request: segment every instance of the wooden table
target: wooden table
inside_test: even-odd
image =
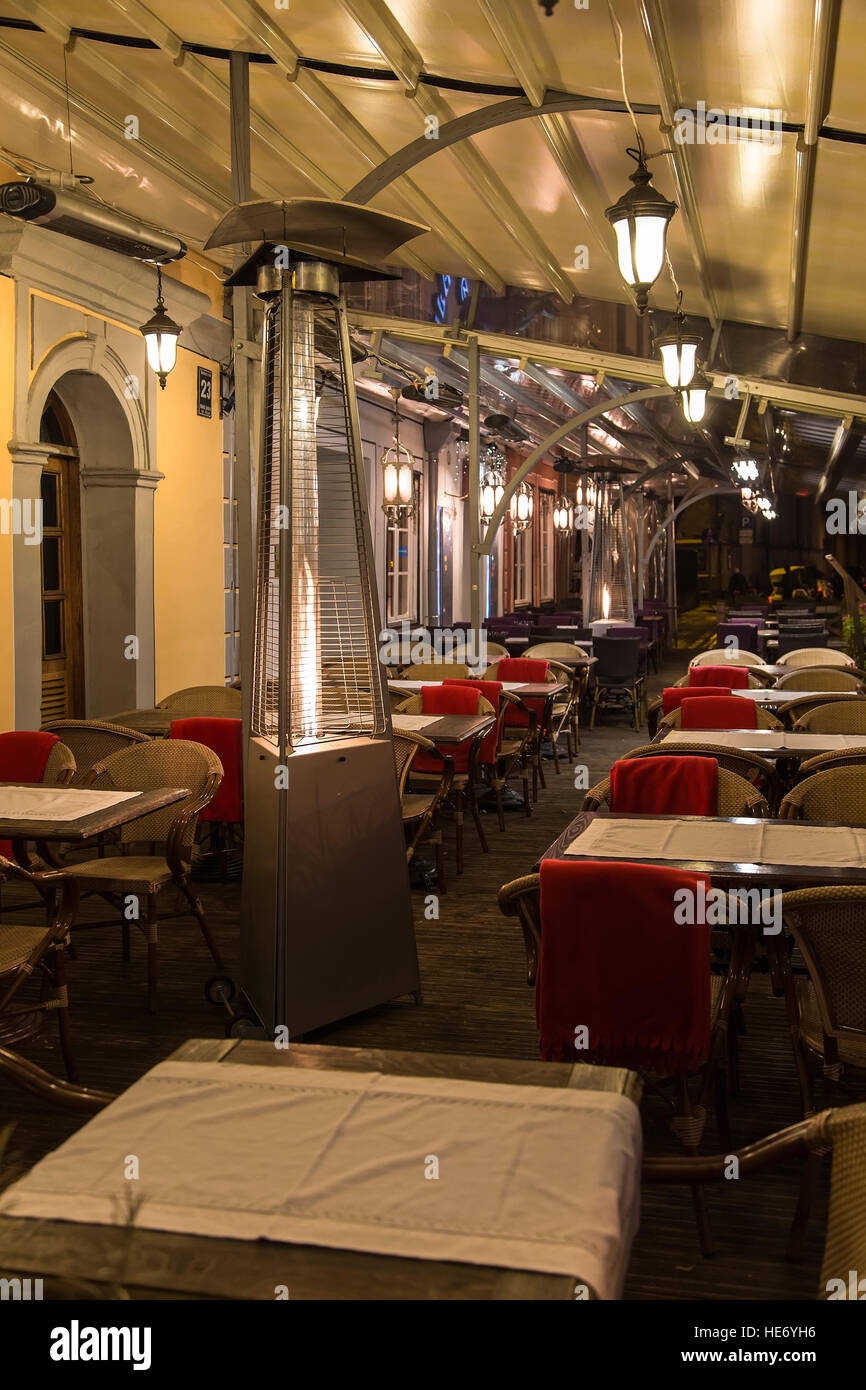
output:
[[[429,724],[423,728],[413,727],[406,722],[407,716],[392,714],[392,723],[395,733],[403,733],[418,734],[438,744],[459,745],[492,727],[496,717],[489,715],[428,715]]]
[[[78,818],[65,820],[60,815],[54,821],[10,819],[3,815],[3,787],[20,784],[0,783],[0,838],[14,841],[57,841],[77,844],[181,800],[190,794],[188,789],[170,788],[158,788],[140,792],[134,797]],[[70,800],[80,792],[80,788],[48,787],[43,788],[61,803],[65,795]]]
[[[190,716],[158,708],[149,709],[143,708],[122,711],[118,713],[103,716],[105,722],[116,724],[153,737],[165,737],[169,736],[172,719]]]
[[[769,688],[770,689],[735,689],[731,691],[732,695],[752,701],[763,706],[782,706],[800,699],[820,699],[825,697],[829,703],[837,699],[863,699],[859,691],[817,691]]]
[[[745,729],[709,730],[692,730],[671,729],[662,731],[664,744],[687,755],[689,744],[710,742],[757,754],[769,759],[792,756],[806,758],[826,752],[866,750],[866,736],[830,733],[796,733],[786,730]]]
[[[563,693],[570,688],[568,683],[564,681],[528,683],[502,682],[503,689],[520,697],[542,698]],[[420,693],[424,686],[441,686],[443,681],[416,681],[404,679],[397,679],[388,681],[389,688],[407,695]]]
[[[716,859],[631,859],[611,857],[609,863],[626,862],[656,863],[690,872],[705,873],[712,876],[714,884],[721,880],[789,888],[840,884],[866,884],[866,867],[840,867],[811,863],[809,856],[810,836],[816,827],[827,828],[827,822],[783,822],[786,829],[790,828],[803,839],[802,860],[792,865],[767,864]],[[631,813],[597,812],[580,812],[543,855],[541,860],[554,859],[579,862],[580,856],[564,852],[601,814],[606,819],[653,821],[673,818]],[[675,817],[685,825],[693,821],[710,821],[721,825],[766,826],[769,821],[746,818],[698,817]]]
[[[85,1280],[106,1288],[119,1285],[143,1296],[273,1300],[276,1286],[287,1286],[292,1300],[574,1300],[573,1278],[457,1262],[402,1258],[317,1246],[194,1236],[152,1230],[0,1216],[0,1275],[8,1277],[18,1273],[45,1278],[45,1298],[57,1279]],[[168,1060],[268,1067],[375,1072],[404,1077],[444,1077],[509,1085],[605,1091],[640,1101],[640,1078],[625,1069],[453,1055],[298,1045],[277,1052],[272,1043],[234,1040],[193,1040],[180,1047]]]

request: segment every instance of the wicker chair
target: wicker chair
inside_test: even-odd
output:
[[[157,708],[167,710],[179,714],[189,714],[215,717],[233,715],[240,716],[242,711],[242,702],[241,691],[229,686],[196,686],[177,691],[158,702]]]
[[[400,679],[418,681],[439,682],[446,678],[465,679],[470,678],[470,669],[465,663],[442,661],[439,662],[421,663],[408,666],[401,673]]]
[[[720,766],[718,772],[716,816],[725,817],[766,817],[769,813],[768,801],[752,783],[736,773]],[[587,791],[581,808],[583,812],[598,810],[602,806],[610,807],[610,778],[605,778]]]
[[[199,901],[190,884],[190,870],[198,812],[210,803],[222,780],[223,770],[218,756],[205,745],[184,740],[150,740],[114,754],[92,768],[88,785],[95,789],[140,791],[161,787],[185,787],[188,793],[182,800],[124,825],[121,829],[121,854],[72,864],[68,868],[82,890],[96,891],[113,905],[124,909],[121,921],[123,960],[129,960],[129,921],[126,914],[127,898],[146,899],[146,915],[134,919],[147,940],[147,983],[149,1012],[156,1013],[158,933],[157,899],[161,890],[173,884],[186,898],[218,970],[224,967]],[[128,852],[133,844],[149,845],[151,852],[134,855]],[[156,844],[165,845],[164,855],[153,853]]]
[[[775,688],[782,690],[825,691],[846,691],[863,693],[864,686],[854,671],[835,666],[823,667],[799,667],[778,679]]]
[[[480,747],[490,730],[486,728],[474,736],[470,750],[466,772],[454,770],[453,761],[449,792],[454,794],[454,804],[456,828],[456,859],[458,875],[462,874],[464,863],[464,835],[463,831],[465,806],[467,802],[474,821],[483,853],[488,853],[489,849],[479,811],[476,794],[476,784],[480,776],[477,761]],[[422,772],[412,769],[409,780],[412,790],[419,787],[425,790],[441,782],[441,773]],[[418,695],[406,700],[398,712],[409,714],[423,714],[422,696]],[[496,718],[497,713],[487,699],[479,695],[478,714]]]
[[[778,712],[788,726],[793,727],[802,716],[821,706],[838,702],[845,702],[860,698],[847,692],[836,692],[823,692],[819,694],[800,696],[785,703]]]
[[[804,647],[795,649],[779,657],[778,664],[793,668],[812,666],[850,667],[855,665],[853,659],[849,655],[834,648],[818,648]]]
[[[835,766],[814,773],[795,785],[782,800],[778,816],[783,819],[801,819],[842,824],[850,826],[866,826],[866,765],[860,763]]]
[[[510,758],[512,769],[514,765],[513,756],[516,751],[522,764],[527,758],[532,768],[532,800],[537,803],[539,781],[543,789],[547,787],[541,755],[542,742],[549,734],[552,722],[555,696],[550,696],[540,717],[536,710],[534,721],[530,719],[532,737],[517,738],[517,729],[522,726],[506,723],[509,734]],[[483,675],[483,680],[500,681],[498,661],[487,668]],[[562,679],[561,672],[550,668],[549,662],[546,677],[546,684],[560,683]],[[533,712],[519,697],[514,704],[514,708],[519,710],[523,716],[528,716]],[[553,751],[555,770],[559,773],[558,754],[554,745]],[[503,691],[503,695],[515,693]]]
[[[802,778],[827,769],[837,767],[854,766],[866,769],[866,749],[850,749],[823,753],[802,761],[798,765],[795,780],[799,782]]]
[[[75,761],[75,769],[70,782],[74,785],[83,785],[95,763],[100,762],[112,754],[134,744],[148,741],[148,736],[132,729],[99,720],[57,720],[43,725],[43,731],[53,733],[72,751]]]
[[[687,1184],[725,1183],[730,1176],[732,1156],[736,1158],[739,1179],[792,1159],[806,1159],[806,1173],[816,1176],[824,1153],[833,1152],[828,1219],[823,1260],[816,1298],[820,1300],[862,1297],[859,1288],[851,1289],[851,1272],[866,1269],[866,1189],[862,1180],[866,1163],[866,1104],[858,1104],[839,1109],[823,1111],[737,1151],[704,1156],[648,1158],[642,1164],[642,1186],[670,1183]],[[798,1258],[808,1212],[801,1190],[789,1251],[789,1258]]]
[[[775,815],[782,795],[782,783],[774,763],[750,752],[708,742],[689,744],[687,756],[699,756],[716,758],[720,768],[730,771],[756,788],[768,803],[770,816]],[[663,741],[642,746],[622,754],[623,759],[669,755]]]
[[[761,729],[780,730],[784,727],[780,720],[767,710],[757,705],[755,709],[756,721],[756,728]],[[657,732],[668,729],[680,729],[682,725],[682,707],[671,711],[668,715],[663,717],[658,724]],[[703,730],[709,739],[714,731],[710,730]]]
[[[411,861],[419,844],[423,841],[431,843],[434,849],[439,893],[444,894],[447,890],[444,867],[442,834],[438,819],[439,809],[449,793],[454,770],[453,759],[443,753],[429,740],[417,733],[394,733],[394,747],[403,825],[410,830],[411,837],[406,847],[407,864]],[[437,787],[431,793],[419,794],[406,792],[413,761],[420,750],[442,761],[442,771]]]
[[[647,705],[647,724],[650,737],[654,736],[657,730],[659,721],[663,717],[663,694]],[[751,689],[765,688],[765,681],[749,674],[746,688]],[[670,688],[690,688],[689,673],[678,679]]]
[[[734,652],[727,648],[717,648],[707,651],[701,652],[690,661],[690,666],[714,665],[723,666],[729,663],[734,666],[759,668],[764,666],[764,660],[756,654],[742,649]]]
[[[484,654],[488,660],[488,662],[508,658],[510,654],[507,648],[497,642],[489,641],[484,644]]]
[[[671,1126],[689,1152],[696,1154],[708,1108],[715,1097],[716,1118],[722,1148],[728,1147],[730,1139],[724,1066],[729,1021],[736,1004],[736,978],[741,965],[739,950],[735,950],[726,977],[710,975],[707,982],[709,996],[711,1033],[709,1057],[701,1070],[700,1094],[696,1106],[692,1103],[685,1078],[677,1078],[676,1102],[671,1102],[672,1113]],[[504,916],[517,918],[521,925],[526,949],[528,987],[535,986],[541,942],[540,875],[531,873],[501,887],[498,896],[499,907]],[[708,1218],[701,1194],[696,1191],[694,1195],[696,1215],[702,1252],[707,1256],[713,1252]]]
[[[56,1014],[61,1049],[67,1073],[72,1082],[78,1080],[69,1031],[66,979],[66,950],[78,900],[77,884],[67,873],[56,870],[30,872],[0,855],[0,881],[17,880],[29,883],[37,890],[46,905],[46,926],[24,925],[12,922],[0,922],[0,1046],[6,1047],[37,1036],[48,1011]],[[16,997],[19,991],[34,974],[41,977],[42,987],[38,998],[20,1002]]]
[[[799,717],[793,727],[795,732],[842,733],[866,734],[866,698],[837,701],[818,705]]]

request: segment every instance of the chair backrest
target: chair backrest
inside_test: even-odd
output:
[[[489,661],[508,657],[509,653],[507,648],[499,643],[494,641],[487,641],[484,648],[485,654]]]
[[[181,714],[192,714],[206,716],[234,715],[240,717],[242,710],[242,700],[241,691],[228,686],[197,686],[183,689],[175,692],[158,702],[157,708],[167,710]]]
[[[828,634],[805,632],[801,630],[789,631],[780,629],[775,652],[776,659],[780,664],[789,654],[802,651],[827,649]],[[809,644],[804,648],[804,642]]]
[[[469,715],[477,715],[479,704],[480,694],[472,685],[458,685],[442,684],[421,687],[421,709],[423,713]]]
[[[763,729],[781,730],[784,724],[764,708],[757,706],[755,710],[756,728]],[[659,722],[658,729],[671,728],[678,729],[682,727],[682,706],[678,709],[674,709]],[[739,697],[730,697],[745,705],[747,702]]]
[[[815,706],[808,712],[801,715],[793,725],[794,732],[847,733],[866,734],[866,698],[853,698]]]
[[[707,664],[721,666],[728,664],[735,666],[762,666],[764,663],[761,658],[754,653],[743,649],[716,648],[709,651],[701,652],[692,659],[689,665],[694,666]]]
[[[171,739],[182,739],[205,745],[217,755],[223,768],[223,780],[209,805],[200,812],[201,820],[235,824],[244,821],[242,751],[243,747],[242,720],[235,718],[213,718],[193,716],[172,720],[170,734]]]
[[[720,764],[718,770],[716,814],[723,817],[745,816],[750,817],[764,817],[768,815],[768,803],[756,786],[740,774]],[[610,806],[610,778],[606,778],[587,791],[581,811],[591,811],[603,806]],[[659,753],[663,753],[663,744],[659,749]]]
[[[398,784],[398,791],[401,799],[404,793],[407,781],[416,755],[421,745],[416,740],[401,733],[395,732],[393,738],[393,742]]]
[[[796,776],[798,782],[804,778],[829,768],[844,766],[857,766],[866,769],[866,748],[860,749],[837,750],[816,755],[799,763]]]
[[[607,635],[595,637],[593,647],[593,654],[597,659],[594,672],[596,680],[609,683],[619,681],[631,683],[641,674],[641,664],[642,642],[636,637],[615,638]]]
[[[851,1271],[862,1271],[866,1265],[866,1189],[862,1176],[866,1162],[866,1104],[844,1106],[831,1111],[827,1117],[827,1131],[832,1147],[832,1170],[826,1239],[818,1295],[819,1300],[833,1297],[862,1298],[861,1286],[851,1292]],[[859,1273],[854,1280],[859,1285]]]
[[[718,762],[720,769],[727,769],[760,788],[774,792],[780,784],[777,772],[774,764],[758,755],[745,751],[707,742],[703,743],[689,743],[687,756],[701,756],[714,758]],[[621,755],[623,759],[666,756],[665,746],[663,742],[643,745]]]
[[[71,749],[64,742],[59,742],[51,748],[48,756],[42,781],[46,784],[53,785],[69,785],[73,783],[76,770],[76,761]]]
[[[845,653],[833,648],[817,646],[807,646],[785,651],[778,658],[777,663],[791,668],[809,666],[831,666],[844,667],[854,665],[853,659]]]
[[[681,721],[681,728],[687,730],[757,728],[756,706],[752,703],[734,695],[721,695],[701,700],[687,699],[680,705]]]
[[[586,652],[575,644],[562,641],[550,641],[529,647],[524,654],[525,658],[545,658],[554,659],[558,657],[586,657]]]
[[[120,833],[123,843],[167,843],[173,826],[183,817],[188,817],[179,832],[179,846],[186,849],[192,846],[200,803],[208,804],[216,793],[223,776],[222,764],[216,754],[203,744],[177,739],[158,739],[131,746],[112,755],[92,768],[89,783],[90,787],[130,791],[144,791],[162,787],[185,788],[188,795],[182,800],[122,826]]]
[[[468,664],[456,662],[443,661],[413,664],[405,668],[401,673],[401,679],[439,681],[447,677],[468,677],[470,673]]]
[[[834,766],[810,775],[794,786],[782,799],[779,815],[785,819],[801,819],[861,826],[866,825],[866,764],[848,764],[841,766]]]
[[[855,1036],[860,1043],[866,1043],[866,951],[863,946],[866,933],[866,887],[841,885],[830,887],[811,888],[782,893],[782,918],[793,935],[806,963],[814,989],[823,1031],[828,1036]]]
[[[726,639],[730,637],[735,638],[738,646],[745,650],[756,654],[758,647],[758,622],[752,623],[744,621],[732,621],[725,623],[720,623],[717,627],[717,644],[720,649],[726,649]]]
[[[114,753],[134,744],[148,741],[147,735],[125,727],[98,720],[57,720],[43,726],[43,731],[54,733],[74,755],[75,769],[71,784],[78,785],[83,784],[93,765]]]
[[[0,733],[0,782],[64,785],[69,783],[75,771],[75,759],[70,749],[60,742],[56,734],[46,731],[14,730]]]
[[[495,679],[511,683],[544,683],[551,679],[548,664],[546,660],[507,657],[500,660],[497,664]]]
[[[749,688],[748,668],[734,665],[729,663],[722,666],[714,666],[706,664],[689,668],[688,677],[690,687],[699,688],[709,686],[722,686],[731,689],[744,689]]]
[[[824,691],[857,691],[863,689],[861,682],[856,674],[844,668],[835,666],[823,666],[821,667],[799,667],[782,676],[777,680],[776,685],[778,689]]]

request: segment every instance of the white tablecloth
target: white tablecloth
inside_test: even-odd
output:
[[[633,1101],[613,1093],[360,1073],[167,1061],[154,1069],[0,1196],[2,1214],[104,1224],[121,1224],[208,1236],[287,1241],[422,1259],[450,1260],[572,1276],[606,1299],[619,1297],[638,1218],[642,1127]],[[137,1156],[140,1179],[123,1178],[128,1155]],[[426,1178],[436,1159],[439,1177]]]
[[[751,751],[819,753],[825,751],[846,751],[854,749],[866,749],[866,736],[828,733],[793,733],[786,730],[747,729],[739,730],[691,730],[673,729],[664,739],[664,747],[685,747],[694,743],[711,743]]]
[[[690,860],[711,862],[794,866],[813,865],[847,868],[866,868],[866,831],[847,827],[823,827],[804,822],[760,822],[736,825],[713,820],[683,820],[658,816],[651,819],[597,818],[565,850],[566,855],[596,858]]]
[[[22,821],[68,821],[80,819],[140,795],[140,792],[105,791],[38,785],[2,785],[0,789],[0,819]]]

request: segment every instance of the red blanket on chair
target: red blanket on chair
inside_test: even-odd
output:
[[[747,669],[742,667],[722,665],[706,665],[689,668],[689,683],[691,687],[720,686],[732,689],[748,689],[749,674]]]
[[[434,715],[475,715],[478,711],[480,692],[472,687],[448,685],[421,687],[422,713]],[[471,738],[458,745],[450,745],[442,750],[453,758],[455,773],[467,772],[472,745]],[[429,754],[418,752],[413,764],[413,770],[422,773],[442,773],[442,763]]]
[[[35,731],[9,731],[0,734],[0,781],[18,784],[42,783],[49,754],[54,744],[60,740],[54,733]],[[0,855],[8,859],[13,859],[12,842],[0,840]]]
[[[699,688],[685,687],[671,687],[663,689],[663,715],[669,714],[672,710],[680,707],[684,699],[694,697],[725,696],[731,696],[731,687],[704,686]]]
[[[541,659],[521,658],[503,658],[498,662],[497,671],[497,679],[503,682],[527,684],[536,683],[544,683],[547,679],[549,666],[547,661]]]
[[[681,709],[681,728],[686,729],[755,729],[757,725],[756,705],[753,701],[731,695],[727,697],[718,697],[706,699],[690,699],[683,702]]]
[[[718,764],[716,759],[692,756],[660,755],[620,760],[614,763],[610,773],[610,809],[615,812],[672,815],[716,816],[718,812]]]
[[[699,881],[708,889],[710,878],[669,868],[617,862],[544,860],[541,866],[541,947],[536,989],[536,1012],[542,1056],[547,1060],[588,1061],[677,1073],[694,1072],[708,1057],[710,1030],[710,971],[709,926],[681,924],[675,920],[678,889],[696,893]]]
[[[443,687],[458,686],[471,687],[477,690],[481,696],[489,702],[497,716],[497,720],[482,742],[479,750],[478,759],[479,765],[489,765],[494,763],[501,741],[501,732],[498,728],[498,717],[500,706],[500,699],[503,687],[502,682],[452,678],[446,678],[443,683]]]

